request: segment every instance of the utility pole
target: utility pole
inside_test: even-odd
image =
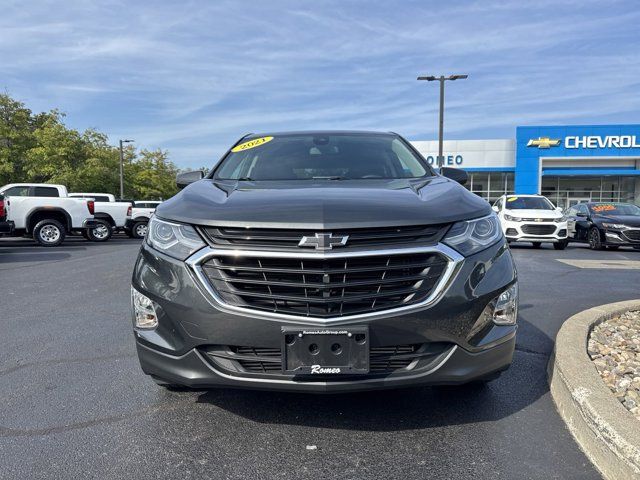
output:
[[[119,139],[120,165],[120,199],[124,198],[124,158],[123,143],[130,143],[134,141],[130,139]]]
[[[442,168],[444,163],[443,148],[443,138],[444,116],[444,89],[445,81],[449,80],[453,81],[459,79],[465,79],[469,77],[465,74],[460,75],[451,75],[447,77],[442,75],[438,77],[434,76],[419,76],[416,80],[439,81],[440,85],[440,89],[439,93],[440,97],[439,114],[439,119],[438,156],[437,160],[438,168]]]

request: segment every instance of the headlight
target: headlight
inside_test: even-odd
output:
[[[626,228],[626,225],[622,224],[612,223],[604,223],[603,221],[602,226],[605,228],[622,229]]]
[[[465,256],[471,255],[488,247],[500,240],[503,236],[498,220],[495,214],[477,219],[458,222],[453,225],[443,240],[443,243],[455,249]]]
[[[134,324],[136,328],[147,329],[151,329],[157,327],[158,323],[157,315],[152,300],[147,297],[131,286],[131,296],[134,319]]]
[[[189,225],[175,223],[161,220],[154,216],[149,222],[146,240],[149,246],[163,253],[180,260],[184,260],[192,254],[205,246],[203,241],[193,227]]]
[[[488,307],[491,311],[492,319],[495,324],[500,325],[511,325],[516,324],[518,307],[518,286],[516,282],[509,288],[500,294],[497,298],[492,301]]]
[[[504,214],[504,216],[505,220],[510,221],[512,221],[519,222],[523,220],[519,217],[515,217],[507,214]]]

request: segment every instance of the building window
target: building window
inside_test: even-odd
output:
[[[543,176],[541,194],[547,197],[557,206],[563,208],[568,208],[578,203],[591,201],[600,202],[634,202],[640,189],[640,179],[633,177],[609,176],[596,177],[592,176],[586,177],[559,177]]]
[[[471,172],[469,175],[469,181],[466,186],[472,192],[492,203],[500,197],[505,194],[513,193],[514,187],[514,172]]]

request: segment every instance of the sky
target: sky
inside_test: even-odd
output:
[[[360,129],[398,132],[411,140],[437,139],[438,83],[416,81],[417,75],[466,73],[469,79],[446,83],[445,139],[514,138],[516,125],[640,123],[640,4],[636,1],[467,1],[279,1],[76,1],[0,1],[0,88],[35,111],[58,109],[66,113],[66,125],[77,129],[96,128],[108,134],[113,145],[121,138],[134,139],[138,148],[167,149],[173,162],[183,168],[211,167],[233,142],[246,133],[309,129]]]

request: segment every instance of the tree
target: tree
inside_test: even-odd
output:
[[[153,151],[145,150],[140,151],[139,158],[129,164],[125,169],[125,175],[127,176],[129,187],[136,198],[153,199],[166,199],[176,194],[178,190],[175,182],[175,178],[179,170],[172,162],[168,160],[168,152],[158,149]]]
[[[103,192],[119,195],[119,149],[108,144],[108,136],[91,128],[81,132],[67,127],[64,122],[65,115],[56,110],[34,114],[21,102],[13,99],[7,94],[0,94],[0,185],[23,182],[54,183],[64,184],[72,192]],[[125,184],[125,197],[139,199],[167,199],[176,193],[175,177],[179,170],[168,158],[168,152],[159,149],[138,151],[130,145],[125,148],[124,164]]]

